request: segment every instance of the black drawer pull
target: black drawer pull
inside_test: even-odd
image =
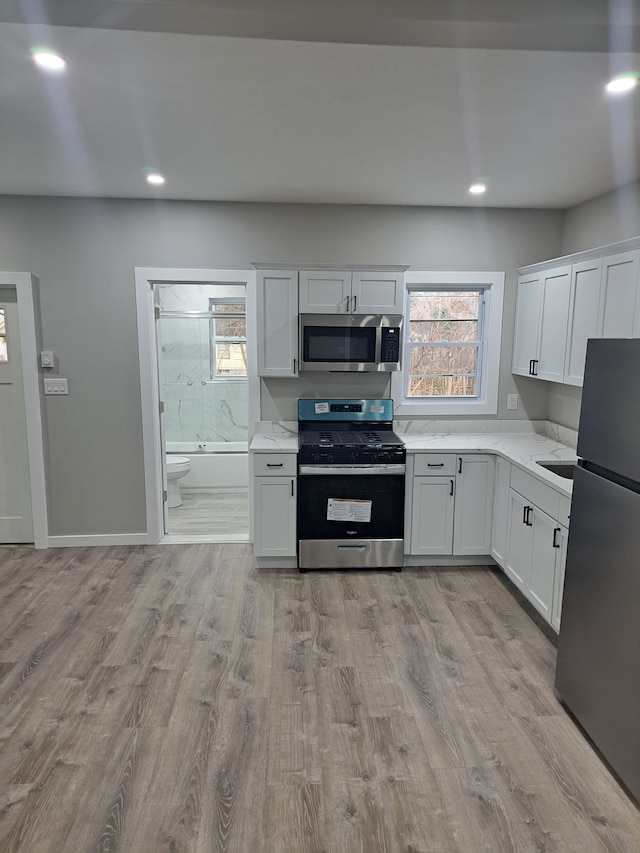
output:
[[[444,467],[444,463],[427,463],[427,467],[431,468],[432,467],[436,467],[440,468]]]
[[[267,467],[270,468],[279,468],[283,467],[283,463],[267,463]]]

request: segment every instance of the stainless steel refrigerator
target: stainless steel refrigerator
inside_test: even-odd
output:
[[[579,466],[575,469],[556,675],[556,692],[630,792],[640,801],[640,340],[595,339],[588,342],[577,448]]]

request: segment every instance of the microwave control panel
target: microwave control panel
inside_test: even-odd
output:
[[[396,327],[383,327],[382,329],[380,361],[384,363],[388,362],[393,363],[399,362],[400,350],[400,329]]]

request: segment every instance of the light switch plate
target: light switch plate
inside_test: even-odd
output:
[[[518,410],[518,393],[507,394],[507,410]]]
[[[45,395],[68,395],[68,382],[66,378],[44,378],[44,391]]]
[[[52,368],[54,365],[54,353],[51,351],[42,351],[40,355],[41,355],[41,366],[44,368]]]

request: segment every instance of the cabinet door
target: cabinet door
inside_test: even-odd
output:
[[[381,272],[357,272],[353,272],[352,286],[351,313],[360,314],[403,314],[404,298],[404,277],[403,273]]]
[[[508,461],[500,457],[496,457],[495,479],[491,542],[491,555],[503,569],[506,563],[506,552],[508,529],[509,495],[510,470],[511,466]]]
[[[524,591],[530,601],[547,622],[551,623],[555,580],[556,551],[554,544],[556,536],[557,522],[537,508],[532,511],[533,527],[533,536],[531,570],[528,590]]]
[[[568,529],[559,524],[556,528],[554,543],[556,549],[555,582],[551,623],[553,628],[559,633],[560,627],[562,603],[567,551]]]
[[[268,377],[293,377],[298,375],[298,272],[293,270],[259,271],[257,284],[258,356],[258,375]]]
[[[352,273],[348,271],[320,270],[301,270],[299,274],[299,311],[303,314],[307,313],[338,314],[351,313]]]
[[[599,336],[606,338],[619,338],[632,337],[634,332],[639,259],[640,252],[636,250],[603,258],[601,311],[599,331]]]
[[[544,287],[540,327],[540,336],[538,361],[534,373],[538,378],[559,383],[563,382],[566,349],[570,286],[571,266],[566,266],[546,271],[543,274]]]
[[[508,530],[507,557],[505,572],[517,587],[526,594],[528,590],[531,570],[532,552],[532,528],[533,522],[531,516],[533,509],[523,497],[510,488]]]
[[[533,361],[538,359],[538,347],[543,291],[542,275],[539,273],[520,276],[518,283],[515,327],[514,334],[512,373],[528,376],[535,374]]]
[[[583,382],[587,340],[598,336],[602,271],[602,259],[596,259],[575,264],[572,266],[569,311],[568,332],[565,362],[564,382],[571,385],[582,386]]]
[[[295,477],[266,476],[254,478],[254,553],[256,557],[290,557],[296,555],[296,516]]]
[[[493,498],[494,460],[492,455],[467,454],[458,456],[458,464],[456,478],[454,524],[453,553],[457,555],[478,555],[489,554],[491,549],[491,529]]]
[[[410,553],[418,555],[447,555],[452,553],[453,522],[454,510],[454,477],[414,477],[413,486],[412,528]]]

